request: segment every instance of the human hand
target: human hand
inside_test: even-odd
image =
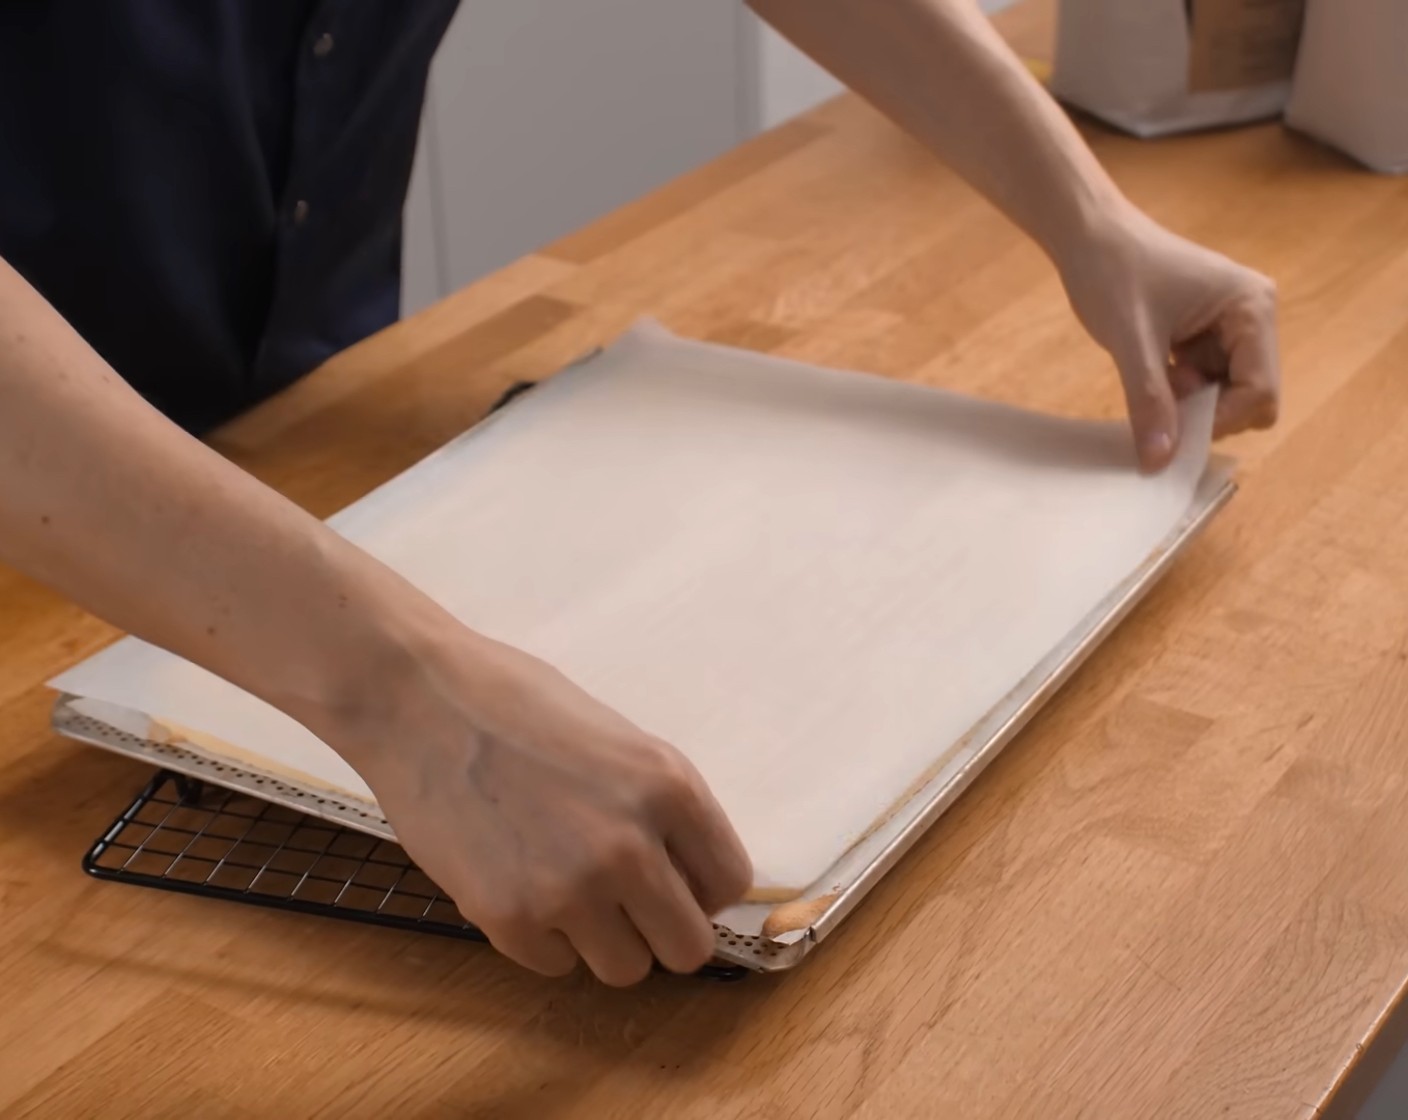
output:
[[[1179,440],[1177,400],[1212,382],[1221,385],[1214,434],[1217,439],[1246,429],[1271,427],[1277,419],[1280,397],[1280,373],[1275,286],[1267,277],[1176,235],[1133,210],[1074,248],[1061,272],[1074,311],[1093,338],[1111,354],[1119,371],[1141,464],[1148,472],[1162,469],[1172,458]]]
[[[418,662],[398,687],[386,724],[371,735],[365,726],[354,733],[359,745],[344,753],[369,784],[407,853],[502,953],[532,970],[554,977],[570,972],[580,958],[608,985],[627,986],[645,978],[655,958],[676,973],[696,971],[711,959],[715,941],[710,915],[741,898],[752,882],[751,866],[742,845],[697,771],[677,750],[645,733],[533,657],[470,635]]]

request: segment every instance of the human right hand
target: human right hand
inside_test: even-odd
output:
[[[748,0],[763,18],[916,137],[1035,240],[1058,266],[1073,308],[1095,341],[1113,356],[1121,378],[1141,465],[1150,472],[1169,465],[1179,440],[1177,398],[1212,382],[1219,386],[1217,436],[1269,426],[1276,421],[1280,389],[1274,286],[1268,278],[1157,226],[1124,198],[1061,108],[1004,41],[975,0]]]
[[[1076,313],[1094,339],[1111,354],[1120,376],[1141,461],[1147,470],[1161,470],[1172,458],[1179,439],[1177,400],[1211,383],[1220,386],[1214,434],[1219,438],[1250,429],[1270,428],[1277,420],[1281,389],[1275,286],[1270,279],[1222,255],[1172,233],[1130,206],[1121,206],[1115,216],[1077,246],[1062,263],[1062,277]]]
[[[647,976],[654,958],[673,972],[693,972],[710,960],[715,942],[710,916],[741,897],[753,881],[749,860],[736,834],[695,768],[677,750],[631,724],[539,660],[467,633],[418,663],[397,689],[389,724],[370,735],[365,726],[354,734],[363,746],[344,753],[365,778],[408,854],[502,953],[542,975],[563,976],[582,959],[603,982],[615,986],[632,985]]]

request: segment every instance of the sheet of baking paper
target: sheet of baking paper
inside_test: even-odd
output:
[[[894,807],[915,782],[1157,547],[1188,509],[1208,455],[1214,400],[1211,390],[1184,404],[1182,446],[1175,465],[1155,478],[1137,472],[1126,426],[1041,416],[928,388],[675,339],[654,327],[641,327],[589,364],[565,372],[331,520],[334,527],[405,575],[472,627],[538,654],[643,727],[679,746],[702,769],[756,862],[756,887],[775,896],[803,892]],[[241,753],[362,798],[370,791],[339,758],[291,720],[185,661],[127,639],[52,682],[56,688],[126,707],[233,745]]]

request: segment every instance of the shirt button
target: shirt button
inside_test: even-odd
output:
[[[321,58],[325,57],[332,52],[334,45],[333,35],[324,31],[316,40],[313,46],[313,52],[316,57]]]
[[[300,199],[294,205],[292,216],[295,225],[301,225],[308,217],[310,208],[309,204],[306,200]]]

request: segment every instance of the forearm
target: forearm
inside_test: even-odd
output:
[[[750,5],[783,34],[924,143],[1044,248],[1059,266],[1111,217],[1125,213],[1125,201],[1061,110],[1012,53],[973,0],[750,0]]]
[[[370,693],[366,687],[420,637],[417,628],[441,625],[435,608],[396,576],[301,510],[182,431],[141,400],[13,270],[0,261],[0,560],[46,583],[116,625],[187,657],[309,724],[325,721]]]

